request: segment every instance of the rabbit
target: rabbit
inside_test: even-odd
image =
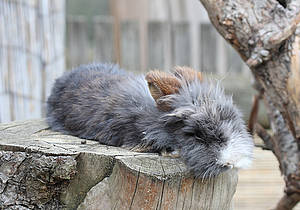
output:
[[[47,121],[52,130],[86,139],[97,140],[102,144],[126,148],[140,152],[156,152],[174,157],[178,157],[183,160],[187,167],[195,177],[207,178],[215,176],[231,168],[247,168],[251,164],[253,153],[253,140],[246,127],[241,113],[233,103],[232,98],[225,95],[218,82],[204,80],[201,73],[187,67],[175,67],[172,72],[151,71],[145,75],[135,75],[124,70],[113,64],[90,64],[79,66],[56,80],[50,96],[47,101]]]

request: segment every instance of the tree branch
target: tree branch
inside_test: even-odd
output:
[[[259,109],[259,102],[263,95],[263,92],[261,92],[254,96],[254,98],[253,103],[249,119],[248,124],[248,129],[251,135],[252,134],[253,136],[254,129],[254,125],[255,125],[257,121],[257,117]]]
[[[272,150],[269,148],[264,144],[254,144],[254,146],[262,149],[263,150]]]
[[[270,136],[262,127],[250,122],[250,128],[254,124],[257,133],[263,140],[267,147],[271,148],[279,162],[280,168],[286,184],[285,196],[278,205],[277,209],[290,209],[292,205],[285,205],[292,201],[299,201],[300,187],[300,112],[299,114],[300,102],[299,70],[300,64],[300,27],[298,31],[297,26],[300,22],[300,0],[201,0],[208,13],[211,21],[218,31],[238,52],[250,68],[257,82],[264,91],[263,96],[267,106],[269,117],[271,121],[274,136]],[[252,121],[255,121],[256,116],[255,105],[258,104],[257,99],[253,110]],[[284,205],[287,208],[280,208]]]
[[[255,126],[255,130],[257,134],[263,141],[265,145],[265,147],[269,149],[269,150],[273,150],[275,141],[274,140],[274,139],[260,124],[256,123]]]
[[[254,67],[271,58],[270,51],[277,50],[281,43],[293,34],[296,29],[297,25],[300,21],[300,2],[296,0],[291,0],[286,9],[276,0],[268,0],[258,1],[254,0],[250,1],[246,0],[226,1],[220,0],[200,0],[208,12],[211,20],[214,25],[227,41],[228,41],[236,48],[248,65],[250,67]]]
[[[300,194],[294,194],[289,196],[285,195],[283,196],[277,205],[276,210],[287,210],[291,209],[295,206],[296,206],[300,199]]]

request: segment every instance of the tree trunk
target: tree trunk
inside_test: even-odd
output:
[[[104,209],[201,209],[212,210],[210,209],[226,210],[232,208],[232,200],[237,184],[237,170],[231,170],[213,179],[208,180],[194,179],[188,172],[184,164],[178,159],[162,157],[156,154],[131,152],[121,148],[106,146],[94,141],[85,140],[51,131],[43,120],[39,120],[34,121],[18,122],[0,125],[0,209]]]
[[[268,112],[271,122],[274,135],[272,136],[265,132],[262,132],[262,127],[256,126],[258,134],[262,134],[263,139],[270,148],[277,158],[286,184],[285,194],[278,204],[276,209],[292,209],[300,200],[300,154],[299,150],[300,142],[300,50],[300,43],[299,28],[297,33],[297,26],[300,21],[300,0],[231,0],[200,0],[206,9],[213,24],[222,36],[238,51],[240,55],[250,68],[255,78],[258,89],[263,95],[264,101],[268,108]]]

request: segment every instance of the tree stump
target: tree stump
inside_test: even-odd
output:
[[[95,141],[85,140],[51,131],[44,120],[31,120],[33,121],[16,122],[0,125],[0,209],[108,209],[207,209],[211,210],[232,209],[231,203],[237,184],[237,171],[233,170],[226,172],[215,178],[208,180],[196,179],[190,175],[183,162],[177,159],[162,157],[157,154],[133,152],[120,148],[102,145]]]

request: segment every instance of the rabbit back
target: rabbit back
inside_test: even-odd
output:
[[[158,114],[154,101],[150,94],[147,84],[143,76],[136,76],[121,69],[117,65],[103,64],[92,64],[79,67],[57,79],[47,102],[47,121],[51,128],[54,130],[88,139],[97,140],[105,144],[117,146],[134,146],[140,143],[143,131],[139,131],[140,123],[146,115],[154,116]]]

